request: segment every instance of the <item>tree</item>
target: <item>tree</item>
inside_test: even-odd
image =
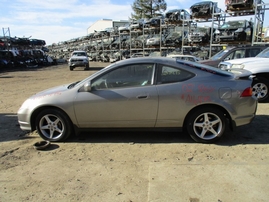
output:
[[[132,3],[132,8],[134,12],[135,13],[131,13],[131,18],[132,20],[145,19],[149,19],[155,17],[162,16],[162,12],[163,12],[167,9],[167,5],[165,1],[166,0],[135,0],[133,4]]]

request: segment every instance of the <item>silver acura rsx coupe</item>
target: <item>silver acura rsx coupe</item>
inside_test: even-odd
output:
[[[185,131],[197,142],[209,143],[218,140],[225,132],[228,127],[232,128],[250,123],[256,115],[257,99],[253,96],[251,87],[252,79],[250,72],[243,70],[237,70],[233,73],[204,65],[172,58],[158,57],[160,58],[148,57],[143,58],[139,57],[120,61],[112,64],[88,77],[82,81],[60,86],[37,93],[24,102],[18,112],[18,119],[21,129],[31,131],[37,130],[39,134],[43,139],[51,141],[63,141],[71,135],[86,129],[106,129],[110,130],[117,129],[164,129],[172,128]]]

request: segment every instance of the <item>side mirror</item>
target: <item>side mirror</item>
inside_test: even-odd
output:
[[[91,81],[88,82],[84,84],[84,88],[85,92],[91,92],[92,88],[91,87]]]

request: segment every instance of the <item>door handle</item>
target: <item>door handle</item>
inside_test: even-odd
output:
[[[137,96],[137,99],[147,99],[148,97],[148,95],[141,95]]]

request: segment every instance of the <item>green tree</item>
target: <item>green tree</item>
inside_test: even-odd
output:
[[[131,13],[131,20],[136,20],[144,18],[145,19],[149,19],[153,17],[163,16],[162,15],[162,13],[167,9],[167,5],[165,1],[166,0],[135,0],[133,4],[132,3],[132,8],[134,12],[135,13]]]

